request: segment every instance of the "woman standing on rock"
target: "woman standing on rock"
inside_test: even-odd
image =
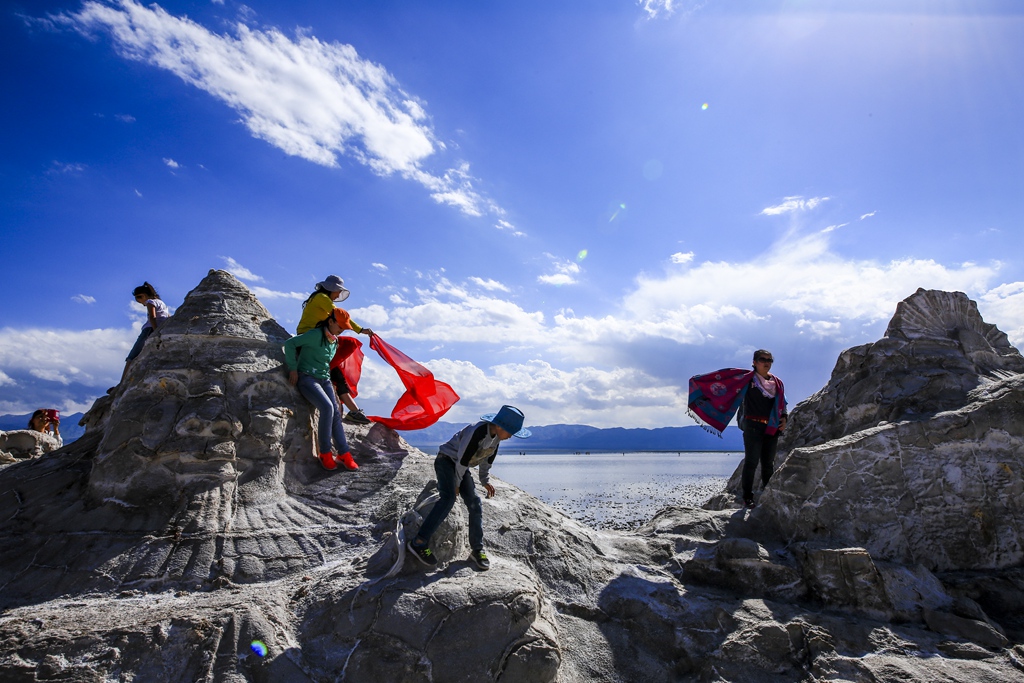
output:
[[[754,372],[744,396],[738,421],[743,433],[745,455],[742,476],[744,504],[747,508],[755,507],[753,495],[753,480],[759,463],[763,487],[767,485],[773,473],[779,435],[785,428],[788,418],[782,380],[769,373],[773,363],[773,355],[768,350],[758,349],[753,356]]]
[[[336,275],[329,275],[325,280],[317,284],[315,290],[303,303],[303,312],[295,333],[301,335],[312,329],[334,311],[339,311],[344,318],[340,319],[343,329],[350,329],[358,334],[362,333],[372,336],[372,330],[361,326],[352,321],[347,311],[335,306],[335,301],[345,301],[351,293],[344,286],[344,281]],[[333,359],[330,375],[330,379],[335,385],[339,400],[350,410],[343,420],[355,424],[366,424],[370,422],[358,407],[351,395],[351,390],[338,366],[352,351],[351,346],[339,345],[336,353],[343,357]]]
[[[738,410],[737,422],[744,435],[744,462],[742,474],[743,501],[746,508],[754,508],[753,482],[757,467],[761,465],[762,481],[765,487],[773,474],[779,434],[785,429],[788,417],[782,380],[770,373],[773,362],[773,355],[768,350],[760,349],[753,354],[753,370],[730,368],[692,377],[689,383],[688,413],[704,428],[720,436]]]
[[[359,469],[349,451],[341,417],[341,410],[330,376],[330,365],[338,346],[337,338],[342,333],[347,314],[336,308],[315,325],[313,329],[287,340],[284,345],[286,365],[289,371],[289,382],[297,387],[302,395],[317,409],[319,416],[317,439],[320,464],[327,470],[337,469],[336,459],[332,450],[332,440],[338,454],[337,458],[349,470]]]

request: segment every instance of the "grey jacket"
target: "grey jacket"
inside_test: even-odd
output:
[[[451,458],[456,464],[456,481],[460,481],[465,475],[469,468],[479,465],[479,479],[481,484],[489,484],[489,471],[497,454],[500,441],[497,436],[489,436],[488,422],[481,421],[462,429],[439,448],[439,454]]]

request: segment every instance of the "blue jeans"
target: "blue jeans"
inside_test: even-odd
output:
[[[297,387],[300,392],[317,410],[319,414],[318,429],[318,439],[319,453],[331,452],[332,436],[339,455],[349,451],[342,421],[341,410],[332,384],[329,379],[321,379],[305,373],[299,372],[298,376]]]
[[[745,451],[744,464],[742,474],[742,486],[744,498],[751,500],[755,473],[759,463],[761,467],[762,485],[766,487],[774,471],[774,464],[779,436],[778,432],[772,435],[765,435],[766,425],[761,423],[746,421],[744,426],[743,439]]]
[[[439,454],[434,462],[439,498],[422,524],[414,542],[418,546],[426,545],[439,526],[446,518],[454,506],[456,494],[456,464],[450,457]],[[473,551],[483,550],[482,503],[476,492],[471,472],[467,469],[459,485],[459,493],[467,507],[469,515],[469,541]]]
[[[154,329],[151,327],[146,327],[141,330],[135,343],[126,358],[126,361],[132,361],[140,354],[147,339],[153,333]]]

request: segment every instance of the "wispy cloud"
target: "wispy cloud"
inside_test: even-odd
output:
[[[132,0],[117,0],[113,6],[89,0],[79,11],[50,17],[53,24],[67,26],[86,34],[108,32],[123,57],[152,64],[213,95],[237,111],[252,134],[288,153],[328,167],[337,167],[339,155],[354,158],[382,176],[397,173],[426,187],[435,201],[455,207],[468,215],[479,215],[497,208],[480,193],[465,161],[439,174],[425,169],[424,161],[444,146],[435,137],[422,102],[402,90],[394,77],[383,67],[360,57],[354,46],[320,40],[300,32],[293,40],[274,27],[257,31],[241,23],[234,25],[234,35],[219,35],[186,18],[171,15],[157,5],[146,7]]]
[[[683,16],[687,16],[701,9],[707,4],[708,0],[636,0],[636,4],[641,7],[650,19],[654,19],[660,16],[668,17],[678,13]]]
[[[371,264],[374,268],[382,272],[384,272],[388,271],[388,267],[384,264],[375,262]]]
[[[80,173],[85,170],[86,166],[80,163],[66,163],[54,160],[51,164],[50,169],[50,173],[73,174]]]
[[[503,219],[499,219],[494,226],[500,230],[509,231],[513,236],[520,237],[525,236],[526,233],[517,229],[513,224],[508,221]]]
[[[14,380],[5,373],[0,370],[0,386],[12,386],[17,384],[15,380]]]
[[[872,212],[864,214],[860,216],[860,220],[864,220],[875,215],[876,215],[877,211],[872,211]]]
[[[468,278],[471,282],[484,289],[491,291],[495,291],[510,292],[511,290],[505,285],[492,279],[483,279],[475,276]]]
[[[94,304],[97,300],[93,297],[88,295],[82,294],[78,294],[71,297],[71,300],[77,303],[88,304]]]
[[[812,210],[830,198],[826,197],[816,197],[808,199],[798,196],[784,198],[781,204],[767,207],[761,211],[761,215],[767,215],[771,216],[789,213],[800,212]]]
[[[308,293],[294,292],[285,292],[273,290],[260,286],[249,287],[250,291],[260,299],[266,299],[270,300],[277,299],[284,299],[305,300],[309,295]]]
[[[115,118],[122,122],[129,123],[134,123],[137,119],[133,116],[125,114],[115,114]]]
[[[219,257],[226,262],[226,266],[225,270],[241,280],[252,282],[263,282],[264,278],[254,273],[247,268],[238,263],[233,257],[221,256]]]
[[[163,158],[163,161],[169,168],[176,169],[180,168],[180,164],[171,158]]]

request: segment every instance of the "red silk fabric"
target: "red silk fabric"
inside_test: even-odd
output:
[[[435,379],[431,371],[381,339],[379,335],[373,335],[370,341],[370,347],[378,353],[382,359],[396,371],[406,390],[393,408],[390,418],[371,415],[370,419],[396,430],[414,430],[429,427],[438,421],[460,398],[450,385]]]
[[[362,344],[357,338],[346,336],[338,336],[337,341],[338,345],[334,356],[330,364],[330,368],[339,368],[345,378],[350,390],[350,395],[354,397],[358,396],[357,385],[361,375],[361,367],[364,356],[361,348]]]

